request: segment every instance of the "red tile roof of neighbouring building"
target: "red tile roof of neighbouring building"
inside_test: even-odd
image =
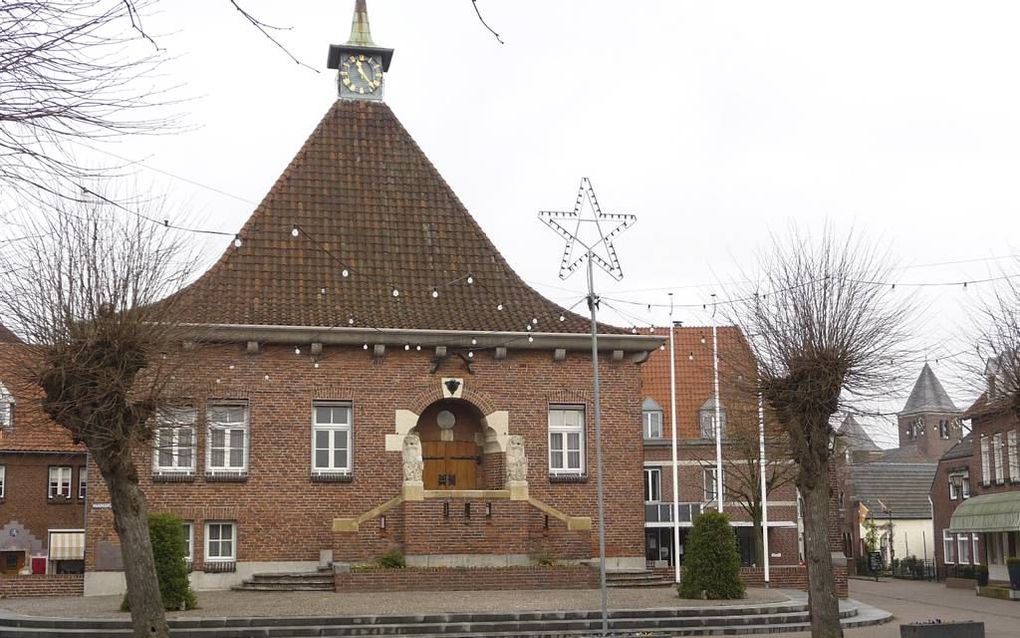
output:
[[[241,247],[230,246],[212,268],[180,294],[186,321],[193,323],[266,326],[359,327],[416,330],[522,332],[536,318],[535,332],[586,333],[590,330],[588,319],[567,311],[540,295],[518,277],[385,103],[338,99],[240,231]],[[599,332],[626,335],[626,330],[602,325]],[[544,230],[534,218],[526,217],[538,233]]]
[[[678,438],[697,439],[700,435],[698,416],[700,408],[712,397],[714,388],[712,354],[713,354],[712,327],[678,327],[674,329],[677,390]],[[720,391],[723,408],[732,408],[738,391],[746,398],[747,388],[737,377],[753,379],[753,357],[740,330],[734,326],[717,327],[720,364]],[[642,367],[642,399],[653,398],[663,409],[663,438],[670,438],[670,377],[668,328],[656,328],[655,334],[667,337],[663,350],[654,350]]]
[[[22,343],[22,341],[12,332],[2,324],[0,324],[0,343]]]
[[[0,429],[0,452],[53,452],[84,453],[84,447],[74,443],[68,431],[50,419],[43,411],[40,403],[41,389],[33,385],[25,376],[26,358],[33,355],[26,345],[11,343],[0,343],[0,382],[15,398],[13,426],[10,430]]]

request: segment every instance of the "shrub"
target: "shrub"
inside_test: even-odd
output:
[[[149,531],[163,605],[166,610],[183,610],[197,608],[197,601],[194,593],[190,587],[186,562],[186,543],[181,520],[170,514],[151,514],[149,518]],[[122,611],[130,611],[126,594],[121,606]]]
[[[681,583],[677,588],[681,598],[738,599],[744,596],[745,588],[740,576],[740,561],[735,533],[729,523],[728,517],[718,512],[705,512],[696,518],[688,540]]]
[[[392,550],[380,556],[376,561],[377,565],[382,568],[393,569],[401,569],[406,567],[406,561],[404,555],[398,550]]]

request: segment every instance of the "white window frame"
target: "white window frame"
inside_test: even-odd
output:
[[[0,463],[0,499],[5,498],[6,474],[6,466]]]
[[[980,444],[982,471],[982,484],[987,485],[991,483],[990,447],[990,442],[985,434],[980,437]]]
[[[958,474],[950,474],[948,483],[949,489],[949,499],[954,501],[959,499],[962,486],[959,490],[953,480],[959,476]]]
[[[10,429],[13,427],[15,400],[13,396],[1,382],[0,384],[0,430],[5,429]]]
[[[248,404],[244,402],[228,401],[209,403],[206,413],[207,424],[206,459],[206,471],[215,474],[243,474],[248,471],[249,463],[250,431],[250,410]],[[213,411],[221,408],[239,408],[243,410],[244,417],[242,423],[218,423],[211,418]],[[230,453],[234,448],[229,444],[230,434],[235,431],[240,431],[243,437],[241,446],[242,456],[242,462],[239,466],[230,463]],[[213,465],[213,431],[224,431],[224,440],[223,453],[224,465]]]
[[[642,427],[644,439],[659,439],[663,438],[663,412],[660,410],[644,410],[642,413]]]
[[[182,526],[187,546],[187,551],[184,559],[189,563],[193,562],[194,558],[194,525],[192,521],[183,521]]]
[[[976,565],[980,564],[979,555],[979,534],[973,533],[971,538],[972,544],[972,563]]]
[[[943,541],[944,563],[948,565],[952,564],[956,564],[955,557],[955,553],[956,545],[954,535],[950,533],[948,529],[943,529]]]
[[[1002,432],[993,434],[992,441],[992,453],[994,461],[994,473],[995,483],[1002,485],[1005,481],[1005,468],[1003,462],[1003,441]]]
[[[1020,482],[1020,454],[1018,454],[1018,443],[1017,432],[1014,428],[1007,433],[1007,452],[1009,468],[1009,478],[1011,482]]]
[[[197,410],[193,408],[168,409],[159,417],[153,439],[153,471],[162,474],[178,473],[191,474],[195,472],[197,456],[197,432],[196,428]],[[191,440],[191,446],[181,447],[181,434],[185,431],[190,432]],[[181,451],[190,447],[190,463],[185,465],[180,462]],[[168,465],[162,465],[160,456],[163,451],[169,451],[172,462]],[[170,441],[164,444],[164,436],[168,436]]]
[[[951,428],[951,424],[950,420],[946,419],[939,420],[939,433],[940,439],[944,440],[948,440],[950,438]]]
[[[716,465],[703,466],[704,488],[703,492],[704,502],[714,502],[719,497],[718,492],[718,474]]]
[[[348,474],[352,473],[353,457],[353,407],[350,402],[334,401],[314,401],[312,406],[311,461],[312,473],[317,474]],[[318,408],[344,408],[347,412],[347,422],[342,424],[324,423],[320,424],[317,419],[318,415]],[[346,434],[346,465],[342,467],[335,465],[336,435],[339,431]],[[328,465],[323,467],[317,466],[317,453],[320,449],[317,445],[317,436],[318,432],[326,432],[328,436],[328,446],[324,448],[328,451]]]
[[[87,468],[84,466],[79,467],[78,494],[78,500],[85,500],[87,496]]]
[[[657,467],[644,467],[644,494],[646,503],[656,503],[661,502],[661,469]]]
[[[966,564],[973,564],[969,555],[971,540],[968,534],[956,534],[957,546],[957,564],[965,565]]]
[[[237,554],[237,524],[233,521],[209,521],[205,523],[204,535],[205,543],[204,554],[206,563],[216,563],[235,562]],[[210,530],[212,526],[217,526],[222,534],[222,526],[230,526],[230,542],[231,552],[229,556],[213,556],[211,550],[213,542],[221,544],[225,539],[221,538],[214,541],[211,538]]]
[[[548,462],[550,474],[559,475],[584,475],[586,463],[585,454],[585,407],[580,405],[563,405],[555,404],[549,406],[548,415],[548,437],[549,457]],[[578,424],[566,425],[563,418],[557,419],[553,418],[555,413],[580,415]],[[569,434],[577,434],[578,442],[578,449],[572,450],[569,446]],[[571,467],[569,463],[570,453],[575,451],[578,455],[578,467]],[[560,435],[562,446],[558,452],[553,446],[553,435]],[[559,468],[554,467],[553,459],[558,455],[561,464]]]
[[[969,471],[966,471],[962,473],[961,481],[962,491],[962,499],[967,500],[971,495],[971,486],[970,482]]]
[[[71,484],[73,469],[71,466],[50,466],[48,473],[48,499],[53,500],[58,498],[71,499]]]

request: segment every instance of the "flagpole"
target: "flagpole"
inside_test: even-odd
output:
[[[766,481],[766,461],[764,419],[764,408],[762,399],[759,394],[758,403],[759,435],[759,464],[762,511],[762,536],[764,579],[764,588],[770,588],[770,555],[768,533],[768,499]]]
[[[670,301],[670,398],[671,414],[670,421],[672,445],[672,476],[673,510],[672,516],[673,522],[673,550],[672,555],[674,563],[675,583],[680,584],[680,571],[679,552],[680,544],[679,511],[678,462],[677,406],[676,377],[675,334],[677,323],[672,320],[672,292],[669,293]]]
[[[722,448],[721,400],[719,386],[719,367],[717,327],[715,316],[715,308],[713,304],[712,323],[713,355],[713,378],[715,407],[716,466],[717,510],[722,514],[724,507],[724,480]],[[713,300],[716,295],[712,294]]]

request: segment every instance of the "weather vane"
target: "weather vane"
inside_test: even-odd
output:
[[[581,181],[573,211],[541,211],[538,216],[544,223],[563,237],[566,241],[559,273],[560,279],[568,279],[586,259],[595,264],[619,282],[624,276],[612,240],[614,236],[622,232],[636,221],[636,216],[629,214],[603,213],[589,180],[585,177]],[[585,233],[593,239],[586,242],[582,237],[582,224],[594,224],[594,233]],[[582,211],[585,207],[591,210],[591,217],[582,217]],[[585,250],[575,257],[575,245],[579,245]],[[602,226],[615,224],[607,234]],[[597,250],[604,247],[604,256],[599,254]],[[566,226],[573,226],[572,232]]]

